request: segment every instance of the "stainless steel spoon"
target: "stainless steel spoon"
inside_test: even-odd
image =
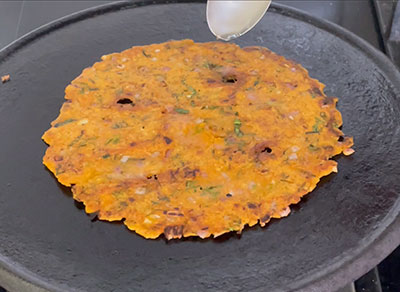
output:
[[[269,0],[254,0],[256,1],[236,0],[231,1],[225,0],[208,0],[207,5],[207,19],[208,25],[212,33],[219,39],[227,41],[238,37],[244,34],[250,30],[259,22],[266,12],[270,5],[271,1]]]

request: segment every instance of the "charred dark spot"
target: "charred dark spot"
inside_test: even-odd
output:
[[[343,142],[345,140],[344,136],[340,136],[338,139],[339,142]]]
[[[313,173],[306,170],[303,170],[301,171],[307,179],[315,177],[315,175]],[[303,190],[304,185],[303,185],[298,189]]]
[[[129,145],[132,147],[136,146],[136,143],[135,142],[131,142]]]
[[[263,169],[262,168],[261,173],[265,173],[268,172],[268,169]]]
[[[170,216],[177,216],[182,217],[185,216],[181,213],[173,212],[167,212],[167,215]]]
[[[173,141],[171,139],[165,136],[163,138],[167,145],[168,145]]]
[[[227,192],[226,197],[232,197],[232,194],[228,193]]]
[[[200,171],[199,169],[191,169],[188,167],[186,167],[183,169],[184,173],[184,177],[187,178],[192,177],[190,178],[195,178]]]
[[[257,208],[257,206],[256,205],[252,203],[249,203],[247,204],[248,208],[253,209]]]
[[[322,101],[322,105],[325,106],[329,105],[333,105],[334,103],[335,98],[333,97],[325,97]]]
[[[334,150],[333,146],[327,145],[328,146],[323,146],[323,147],[326,151],[331,152]]]
[[[129,202],[134,202],[136,200],[134,198],[130,197],[128,199]]]
[[[169,226],[165,227],[164,232],[165,237],[168,239],[177,238],[181,238],[182,236],[183,231],[184,227],[183,225],[177,225],[173,226]]]
[[[120,99],[116,102],[119,104],[130,104],[134,105],[132,100],[128,98],[124,98]]]
[[[265,141],[263,142],[257,143],[250,151],[250,155],[253,156],[256,161],[264,161],[274,156],[272,153],[272,149],[268,146],[269,144],[269,142]]]
[[[319,88],[316,87],[312,89],[312,92],[317,95],[321,96],[322,94],[322,93]]]
[[[55,156],[54,159],[54,161],[62,161],[63,159],[63,157],[61,156]]]
[[[236,83],[238,79],[237,78],[236,76],[232,75],[227,75],[222,77],[222,82],[227,83]]]
[[[209,228],[210,227],[205,227],[200,230],[208,230]]]
[[[211,84],[216,83],[216,80],[212,79],[207,79],[207,83]]]
[[[263,216],[260,220],[261,222],[265,223],[269,221],[271,217],[269,216],[271,215],[267,214]]]
[[[175,169],[177,170],[170,170],[169,172],[171,179],[171,180],[176,181],[177,178],[176,177],[178,174],[180,169]]]

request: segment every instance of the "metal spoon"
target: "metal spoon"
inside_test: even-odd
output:
[[[227,1],[229,0],[208,0],[207,5],[207,19],[208,25],[212,33],[219,39],[227,41],[238,37],[244,34],[250,30],[259,22],[266,12],[270,5],[271,1],[267,0],[243,1],[239,0]]]

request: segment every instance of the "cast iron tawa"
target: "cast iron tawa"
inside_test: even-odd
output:
[[[0,75],[10,74],[11,80],[0,87],[0,284],[11,290],[92,291],[251,291],[332,291],[359,277],[380,261],[400,243],[400,151],[399,118],[400,74],[388,59],[361,39],[339,27],[292,9],[275,4],[263,19],[252,31],[234,42],[242,46],[264,46],[303,65],[313,77],[326,84],[326,95],[339,97],[338,107],[344,118],[343,132],[355,138],[355,154],[349,157],[338,156],[339,172],[324,178],[315,190],[297,205],[289,217],[271,222],[266,228],[255,227],[245,230],[241,236],[229,234],[216,239],[147,240],[118,223],[94,221],[73,201],[69,189],[61,186],[42,164],[42,157],[47,146],[41,140],[41,136],[56,117],[64,100],[64,88],[85,68],[100,60],[102,55],[121,51],[130,47],[186,38],[201,42],[214,40],[205,22],[205,3],[164,1],[135,1],[108,5],[84,11],[53,22],[21,38],[0,52]]]

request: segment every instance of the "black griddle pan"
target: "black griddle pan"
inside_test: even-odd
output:
[[[0,86],[0,284],[12,291],[248,291],[297,291],[314,292],[333,291],[362,275],[379,262],[400,244],[400,146],[399,121],[400,74],[393,64],[381,53],[353,34],[335,25],[275,3],[260,23],[249,33],[234,42],[242,46],[264,46],[303,65],[313,77],[326,84],[326,95],[339,97],[338,107],[344,118],[343,132],[355,138],[355,154],[349,157],[338,156],[339,172],[323,179],[315,190],[296,205],[288,218],[271,222],[267,227],[246,229],[241,236],[229,234],[216,239],[147,240],[129,230],[121,224],[93,221],[71,197],[69,189],[61,186],[41,163],[46,147],[40,137],[56,117],[64,100],[64,88],[85,68],[100,60],[102,55],[120,51],[136,45],[144,45],[176,39],[190,38],[200,42],[215,40],[208,29],[205,18],[205,3],[184,1],[133,1],[108,5],[77,13],[46,25],[21,38],[0,52],[0,75],[10,74],[12,80]]]

